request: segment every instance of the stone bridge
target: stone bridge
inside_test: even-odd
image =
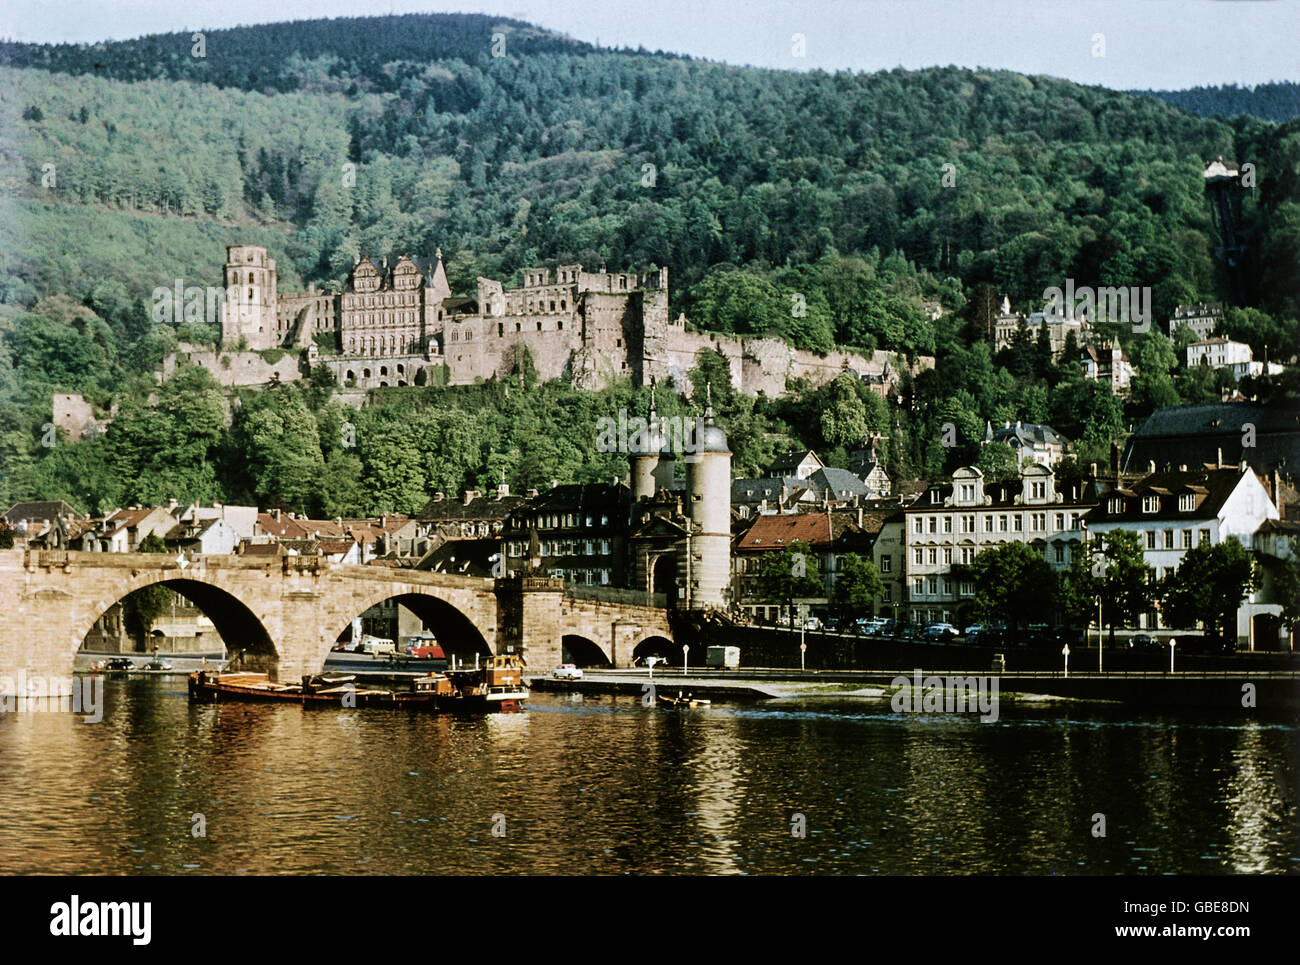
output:
[[[669,652],[673,636],[662,600],[623,591],[565,586],[564,580],[531,577],[495,580],[388,567],[334,564],[320,557],[177,556],[12,549],[0,552],[0,613],[5,624],[0,637],[0,692],[23,671],[28,677],[71,678],[75,654],[94,624],[111,606],[138,589],[161,584],[189,599],[212,621],[230,652],[243,651],[244,666],[264,669],[277,679],[289,681],[320,670],[331,647],[364,610],[394,599],[434,629],[447,652],[472,659],[474,654],[520,653],[534,672],[544,672],[566,658],[575,663],[629,667],[638,648]]]

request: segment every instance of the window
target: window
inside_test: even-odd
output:
[[[938,591],[938,577],[930,577],[928,581],[928,593],[932,596],[937,595]]]
[[[923,592],[923,580],[917,577],[914,581],[914,595],[920,596]]]
[[[919,516],[915,518],[914,527],[914,533],[921,534],[924,532],[924,522],[923,518]]]
[[[961,495],[962,502],[972,502],[975,497],[975,486],[972,484],[962,484],[960,489]]]
[[[1055,513],[1055,527],[1058,531],[1066,529],[1065,520],[1065,513]]]
[[[1191,548],[1192,532],[1189,528],[1188,530],[1182,530],[1182,538],[1181,542],[1183,550]]]
[[[916,548],[914,552],[914,564],[919,566],[924,564],[924,551],[920,548]]]
[[[1181,512],[1189,512],[1195,510],[1195,498],[1194,494],[1189,493],[1185,494],[1180,494],[1178,507]]]
[[[951,596],[953,591],[953,584],[951,580],[945,578],[943,582],[943,591],[945,596]]]
[[[1038,499],[1042,499],[1046,498],[1046,486],[1044,482],[1035,482],[1031,484],[1031,498]]]
[[[1146,532],[1146,548],[1150,550],[1156,548],[1156,543],[1157,531],[1152,531]]]
[[[1174,543],[1175,538],[1173,529],[1168,529],[1164,531],[1164,549],[1173,549],[1175,544]]]
[[[967,581],[963,581],[960,585],[960,591],[962,596],[969,597],[974,595],[974,591],[973,582]]]
[[[973,562],[974,556],[974,548],[970,547],[963,547],[961,551],[961,557],[962,563],[967,565]]]
[[[946,565],[950,565],[953,560],[953,550],[950,548],[945,548],[943,552],[944,562]]]
[[[944,533],[953,533],[953,518],[950,516],[945,516],[943,521],[944,523]]]
[[[966,523],[966,532],[971,533],[976,532],[976,516],[970,515],[965,517]]]
[[[1210,529],[1201,529],[1199,532],[1199,544],[1207,544],[1211,542]]]
[[[1054,548],[1054,559],[1057,564],[1061,564],[1065,563],[1065,549],[1064,545],[1057,543]]]
[[[984,528],[986,532],[992,532],[994,529],[994,520],[992,515],[987,515],[984,519],[985,524]]]
[[[1008,532],[1008,518],[1005,514],[998,517],[998,527],[1000,532]]]
[[[880,564],[879,571],[882,573],[888,573],[892,572],[892,557],[888,555],[885,555],[880,558]]]
[[[937,548],[930,548],[928,554],[928,561],[930,565],[937,565]]]
[[[1013,514],[1011,518],[1012,526],[1012,531],[1019,532],[1021,529],[1021,524],[1022,520],[1020,514]]]
[[[938,517],[931,516],[928,520],[928,532],[932,534],[937,533],[937,529]]]
[[[1142,500],[1142,512],[1146,514],[1153,514],[1159,512],[1159,496],[1149,495],[1151,496],[1144,496]]]

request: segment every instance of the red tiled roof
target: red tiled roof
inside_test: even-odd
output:
[[[765,551],[786,546],[796,541],[812,545],[828,544],[832,541],[831,524],[826,514],[776,515],[760,515],[737,544],[738,551]]]

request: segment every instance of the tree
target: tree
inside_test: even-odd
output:
[[[833,606],[845,617],[858,613],[869,612],[873,606],[875,598],[883,592],[883,581],[873,562],[854,553],[848,553],[841,557],[831,600]]]
[[[1283,626],[1293,633],[1300,627],[1300,558],[1294,556],[1281,562],[1274,571],[1274,595],[1281,608],[1280,620]]]
[[[1017,478],[1019,471],[1016,450],[1008,443],[994,441],[981,446],[974,466],[983,472],[987,482],[1002,482]]]
[[[1102,597],[1102,623],[1109,627],[1109,645],[1113,646],[1116,625],[1135,626],[1141,614],[1150,611],[1155,595],[1154,570],[1146,564],[1144,551],[1137,533],[1118,529],[1099,535],[1096,541],[1089,544],[1090,562],[1094,573],[1099,579],[1098,589]]]
[[[145,641],[151,631],[154,620],[171,604],[173,596],[172,591],[162,584],[154,584],[134,591],[123,600],[123,615],[125,627],[136,643],[138,649],[145,650]],[[149,553],[164,553],[166,549],[164,542],[156,533],[149,533],[136,547],[136,552]]]
[[[830,388],[829,398],[821,416],[821,430],[823,438],[832,446],[852,446],[862,444],[867,437],[868,431],[866,407],[858,393],[857,385],[861,381],[854,373],[844,372],[835,378]]]
[[[795,541],[780,549],[766,555],[759,569],[756,587],[761,600],[787,606],[792,613],[795,599],[822,596],[824,591],[818,572],[817,558],[806,543]]]
[[[1181,629],[1190,629],[1201,623],[1211,638],[1224,643],[1236,639],[1236,618],[1239,605],[1258,584],[1257,567],[1251,555],[1235,537],[1230,536],[1219,544],[1201,543],[1186,552],[1177,570],[1166,577],[1160,585],[1161,608],[1166,624]]]
[[[970,566],[975,592],[972,609],[977,618],[987,622],[1000,618],[1016,634],[1020,628],[1049,619],[1055,605],[1057,578],[1050,565],[1043,556],[1025,543],[1011,542],[987,549],[978,554]]]

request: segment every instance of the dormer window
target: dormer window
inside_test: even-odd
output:
[[[962,484],[960,488],[961,500],[966,503],[974,502],[975,497],[975,484]]]
[[[1031,485],[1031,498],[1036,499],[1046,499],[1046,484],[1043,482],[1033,482]]]
[[[1195,508],[1195,494],[1187,493],[1179,495],[1179,510],[1182,512],[1192,512]]]
[[[1110,500],[1108,510],[1111,515],[1121,515],[1124,510],[1124,501],[1120,498],[1115,498]]]
[[[1142,509],[1143,513],[1150,514],[1158,513],[1160,508],[1159,503],[1159,497],[1152,495],[1142,497]]]

